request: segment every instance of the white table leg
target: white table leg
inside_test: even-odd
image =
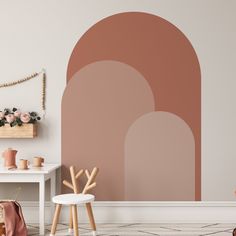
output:
[[[56,171],[53,171],[51,175],[50,182],[50,194],[51,200],[50,198],[51,202],[51,219],[53,219],[55,209],[55,205],[52,201],[52,199],[56,194]]]
[[[45,231],[45,181],[44,176],[42,176],[39,183],[39,221],[40,231],[40,235],[44,235]]]

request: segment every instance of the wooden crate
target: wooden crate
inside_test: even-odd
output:
[[[35,124],[23,124],[22,126],[18,126],[10,127],[10,125],[9,124],[5,124],[5,126],[0,127],[0,138],[33,138],[37,136],[37,125]]]

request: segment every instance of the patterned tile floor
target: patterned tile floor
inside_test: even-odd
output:
[[[97,224],[98,231],[97,232],[97,236],[149,236],[153,235],[162,236],[223,236],[228,236],[232,235],[232,232],[236,225],[232,224],[171,224],[142,224],[139,223],[135,224]],[[89,225],[85,224],[80,224],[79,232],[81,236],[87,236],[92,235]],[[56,235],[64,236],[68,235],[67,230],[68,226],[64,224],[59,224],[58,226]],[[39,235],[39,230],[37,225],[33,224],[29,224],[28,227],[29,236],[34,236]],[[46,234],[44,234],[48,236],[50,232],[50,225],[46,225]]]

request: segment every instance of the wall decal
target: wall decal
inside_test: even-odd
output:
[[[201,81],[200,68],[197,56],[190,42],[181,31],[169,22],[157,16],[145,13],[133,12],[116,14],[106,18],[96,24],[85,33],[76,45],[69,60],[67,76],[68,84],[62,101],[62,163],[66,166],[73,164],[89,168],[96,165],[102,169],[101,181],[107,181],[105,189],[98,189],[98,199],[103,200],[201,200]],[[133,159],[136,152],[133,148],[137,141],[132,135],[130,127],[148,114],[155,111],[164,111],[166,122],[170,119],[173,129],[166,133],[171,137],[170,146],[178,143],[179,149],[176,149],[179,154],[165,153],[166,157],[173,162],[178,159],[180,153],[183,154],[175,174],[181,173],[178,178],[179,184],[181,179],[189,178],[189,184],[183,181],[176,190],[176,185],[170,183],[174,175],[168,175],[170,179],[165,179],[162,183],[155,181],[158,175],[154,175],[153,182],[155,187],[153,191],[147,189],[146,193],[138,194],[144,183],[133,183],[136,195],[131,194],[127,188],[131,189],[132,175],[136,176],[135,168],[137,161]],[[136,149],[145,151],[143,155],[149,154],[150,160],[160,161],[161,156],[156,149],[151,153],[147,152],[148,142],[143,141],[143,146]],[[153,122],[155,134],[148,134],[161,142],[159,130],[161,122],[155,125],[155,118]],[[162,192],[161,196],[157,191],[160,184],[168,185]],[[76,115],[76,123],[72,126],[69,121]],[[182,171],[184,167],[189,169],[182,177]],[[142,130],[142,125],[138,128],[134,133]],[[177,133],[180,140],[173,138]],[[80,152],[73,152],[73,146]],[[184,144],[189,145],[189,149],[184,148]],[[146,137],[151,143],[154,139]],[[142,163],[142,159],[140,155],[138,160]],[[181,194],[175,192],[181,189]],[[66,115],[70,111],[71,116]]]
[[[63,159],[63,165],[67,167],[74,163],[80,167],[87,168],[96,165],[102,170],[98,178],[98,184],[96,192],[97,199],[105,199],[120,200],[124,199],[124,144],[127,131],[135,119],[148,112],[154,111],[155,107],[153,95],[150,86],[140,73],[133,68],[123,63],[112,61],[99,61],[86,66],[75,74],[66,89],[63,97],[62,108],[62,124],[64,124],[62,128],[62,143],[63,147],[62,151]],[[99,182],[103,183],[100,186]]]
[[[179,117],[171,113],[159,111],[155,111],[146,114],[137,119],[131,126],[127,133],[125,143],[125,199],[128,200],[130,199],[140,201],[144,199],[153,200],[162,200],[166,201],[171,200],[195,200],[195,147],[194,138],[191,130],[187,124]]]

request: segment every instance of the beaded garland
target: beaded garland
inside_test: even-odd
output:
[[[25,82],[37,77],[42,73],[42,90],[41,105],[43,113],[43,117],[45,116],[46,106],[45,104],[46,100],[46,73],[44,69],[40,72],[37,72],[33,74],[22,79],[6,83],[4,83],[0,84],[0,88],[4,88],[14,86]]]

